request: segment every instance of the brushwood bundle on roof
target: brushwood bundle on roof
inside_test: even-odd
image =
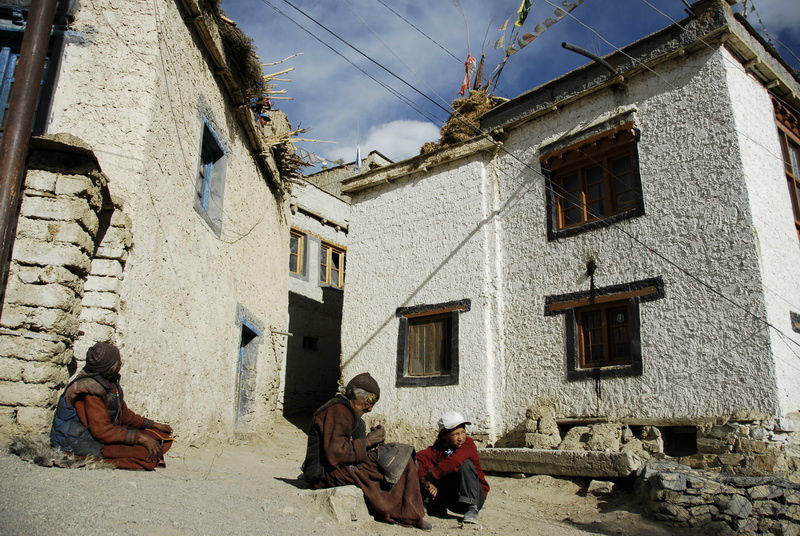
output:
[[[454,111],[450,118],[445,122],[440,131],[440,138],[438,142],[428,142],[421,147],[420,154],[427,154],[440,148],[452,145],[471,139],[477,135],[480,127],[479,118],[503,100],[490,95],[484,90],[473,90],[467,97],[454,100],[451,106]]]

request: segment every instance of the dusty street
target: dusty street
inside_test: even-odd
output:
[[[146,535],[153,536],[291,534],[348,535],[366,533],[382,535],[415,534],[416,530],[369,521],[361,525],[337,524],[313,503],[308,493],[294,485],[305,448],[305,436],[298,428],[285,421],[278,425],[273,436],[253,445],[214,444],[197,447],[178,443],[167,455],[167,468],[148,473],[120,471],[46,468],[29,464],[6,452],[0,455],[0,534],[6,536],[82,535]],[[490,476],[491,492],[478,527],[461,529],[457,518],[445,519],[431,518],[434,535],[471,531],[486,534],[539,534],[557,536],[593,534],[659,536],[685,533],[642,518],[630,493],[621,493],[608,500],[580,496],[585,482],[539,476],[516,478]]]

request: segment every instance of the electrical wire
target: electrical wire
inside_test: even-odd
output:
[[[405,22],[423,36],[432,42],[458,62],[460,65],[463,61],[460,59],[449,50],[442,45],[431,37],[402,15],[396,11],[382,0],[376,0],[394,14]]]

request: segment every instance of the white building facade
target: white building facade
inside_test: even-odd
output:
[[[785,165],[779,131],[775,103],[798,109],[800,86],[790,71],[719,1],[697,7],[698,15],[623,49],[634,61],[618,53],[607,58],[623,76],[614,76],[592,63],[493,109],[480,120],[484,132],[503,127],[502,142],[479,138],[346,180],[342,191],[352,197],[348,280],[343,319],[343,377],[368,370],[382,386],[382,398],[373,413],[402,435],[429,437],[439,414],[458,408],[493,442],[520,427],[529,406],[552,405],[560,418],[604,418],[653,423],[688,423],[695,419],[752,410],[779,417],[798,416],[800,404],[800,335],[793,321],[800,310],[800,247],[791,198],[791,163]]]

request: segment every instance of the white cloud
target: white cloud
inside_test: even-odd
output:
[[[368,132],[364,140],[359,142],[364,158],[371,150],[377,150],[392,160],[398,161],[418,154],[420,146],[426,142],[437,140],[439,136],[439,127],[429,122],[410,120],[396,120],[374,126]],[[356,145],[350,146],[339,146],[326,152],[332,160],[340,158],[349,161],[354,160],[356,155]]]

